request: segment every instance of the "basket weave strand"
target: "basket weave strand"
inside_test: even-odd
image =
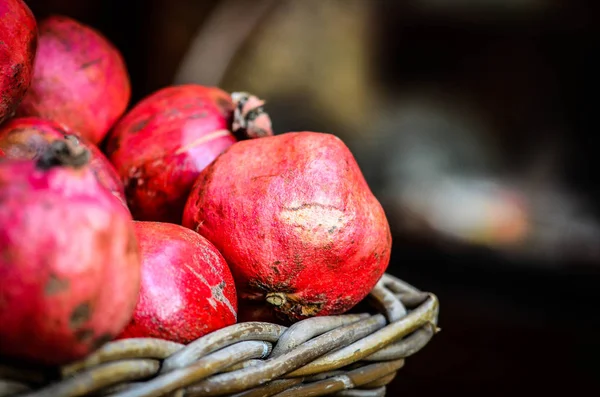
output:
[[[387,384],[392,381],[406,358],[416,353],[428,343],[437,331],[438,301],[435,295],[424,292],[386,273],[370,294],[370,300],[381,313],[377,314],[362,313],[310,318],[288,327],[262,322],[239,323],[214,332],[186,345],[153,338],[136,338],[110,342],[83,360],[61,368],[59,379],[53,379],[46,373],[0,365],[0,396],[41,397],[111,396],[116,397],[193,397],[197,396],[278,397],[334,395],[339,396],[384,396]]]

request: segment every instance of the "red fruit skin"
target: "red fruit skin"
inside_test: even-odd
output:
[[[32,160],[0,160],[0,281],[0,355],[51,365],[61,365],[82,358],[121,332],[130,319],[139,293],[141,260],[130,214],[97,181],[89,168],[54,167],[47,170],[40,170]]]
[[[34,67],[38,37],[37,24],[34,16],[28,6],[21,0],[2,0],[0,4],[0,105],[0,123],[11,117],[30,86]]]
[[[39,23],[39,40],[34,72],[31,86],[17,110],[17,116],[35,116],[55,121],[65,125],[94,144],[99,144],[127,108],[131,92],[129,77],[124,61],[119,51],[102,34],[90,27],[64,16],[50,16]]]
[[[12,119],[0,127],[0,157],[6,157],[12,159],[35,159],[48,148],[51,142],[62,139],[69,134],[75,134],[71,130],[54,122],[34,117]],[[100,183],[105,187],[127,208],[123,184],[111,163],[106,157],[95,145],[90,143],[83,138],[79,137],[80,143],[91,152],[90,168]]]
[[[206,334],[235,323],[237,316],[237,300],[235,286],[231,272],[222,256],[210,242],[198,234],[179,225],[156,222],[136,222],[134,224],[142,255],[142,281],[139,299],[132,320],[118,338],[145,337],[155,337],[182,343],[188,343]]]
[[[201,173],[191,192],[184,211],[183,225],[197,231],[211,241],[221,252],[229,264],[235,279],[239,298],[272,303],[277,314],[295,320],[313,316],[340,314],[350,309],[367,295],[387,268],[391,250],[390,228],[383,209],[369,188],[352,154],[343,142],[333,135],[313,132],[297,132],[239,142],[232,146]]]
[[[106,152],[124,183],[129,206],[136,220],[180,223],[186,199],[198,174],[222,152],[237,141],[228,129],[233,112],[233,105],[230,95],[217,88],[194,85],[183,85],[164,88],[150,95],[137,104],[115,127],[108,140]]]

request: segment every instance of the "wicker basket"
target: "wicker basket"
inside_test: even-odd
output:
[[[44,372],[0,365],[0,396],[43,397],[110,396],[127,397],[190,396],[212,396],[233,395],[239,397],[276,396],[280,397],[333,395],[340,396],[385,396],[387,384],[392,381],[405,359],[425,346],[437,331],[438,300],[435,295],[423,292],[386,273],[370,294],[371,301],[383,314],[351,314],[313,318],[301,321],[289,327],[262,322],[239,323],[211,333],[185,346],[159,339],[141,338],[116,341],[107,344],[82,361],[60,368],[59,380]]]

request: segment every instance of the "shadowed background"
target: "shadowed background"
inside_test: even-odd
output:
[[[351,147],[374,193],[385,207],[395,236],[389,272],[441,297],[441,332],[424,350],[410,359],[389,388],[389,395],[435,396],[442,392],[491,395],[522,394],[535,390],[535,395],[600,390],[597,303],[600,297],[600,178],[597,173],[599,139],[594,109],[598,19],[593,2],[548,0],[474,1],[404,0],[296,0],[131,1],[28,0],[38,19],[52,13],[69,15],[100,30],[121,50],[129,68],[133,90],[132,103],[168,84],[192,82],[249,91],[265,99],[276,131],[311,130],[335,133]]]

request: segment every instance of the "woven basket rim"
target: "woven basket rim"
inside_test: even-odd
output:
[[[422,291],[386,272],[369,295],[369,300],[379,313],[365,313],[315,317],[300,321],[288,327],[259,321],[238,323],[210,333],[186,345],[155,338],[135,338],[112,341],[108,343],[84,359],[61,368],[59,379],[48,379],[44,373],[0,365],[0,396],[41,397],[110,396],[118,397],[205,396],[231,395],[248,397],[253,396],[274,396],[282,397],[312,395],[369,396],[385,396],[385,385],[392,381],[406,358],[416,353],[425,346],[438,331],[439,302],[434,294]]]

